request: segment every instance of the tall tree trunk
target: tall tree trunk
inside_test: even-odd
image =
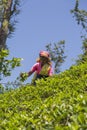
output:
[[[4,4],[3,11],[4,9],[3,14],[1,25],[0,32],[0,51],[3,47],[5,50],[6,46],[6,42],[9,32],[9,22],[11,17],[11,13],[12,1],[14,0],[9,0]]]

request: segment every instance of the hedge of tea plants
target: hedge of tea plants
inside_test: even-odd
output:
[[[87,128],[87,63],[86,63],[76,66],[72,66],[70,69],[63,72],[58,75],[54,75],[53,77],[48,78],[44,81],[43,79],[37,81],[37,85],[35,86],[28,85],[22,86],[21,87],[14,90],[12,90],[3,94],[0,94],[0,130],[86,130]]]

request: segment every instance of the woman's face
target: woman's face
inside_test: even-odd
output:
[[[48,59],[45,57],[41,56],[40,58],[42,63],[47,63]]]

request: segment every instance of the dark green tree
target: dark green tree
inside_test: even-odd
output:
[[[78,0],[76,0],[75,6],[73,10],[71,10],[71,14],[72,12],[73,16],[76,20],[78,25],[80,25],[82,28],[81,36],[82,40],[82,46],[83,54],[79,55],[79,59],[77,60],[76,61],[77,65],[78,63],[85,62],[87,59],[87,11],[85,10],[83,10],[79,9],[79,7],[80,1]]]
[[[14,32],[15,26],[14,26],[17,21],[16,22],[15,17],[18,13],[19,15],[20,10],[19,9],[20,1],[18,0],[0,0],[0,51],[2,48],[5,49],[7,48],[6,45],[7,38],[11,35],[9,34],[13,34],[11,33]]]
[[[54,64],[54,73],[59,73],[60,71],[60,67],[65,60],[66,56],[64,54],[65,45],[65,41],[63,39],[62,41],[52,44],[50,43],[46,45],[46,50],[50,53],[51,59]],[[52,47],[52,45],[53,45],[53,46]]]
[[[21,58],[16,58],[14,57],[10,60],[8,60],[9,53],[9,49],[7,47],[7,38],[10,38],[11,34],[14,32],[15,26],[15,25],[17,22],[15,17],[19,14],[20,10],[20,0],[0,0],[0,80],[4,79],[3,78],[11,75],[11,71],[16,67],[22,65],[20,64]],[[2,87],[3,88],[1,84],[0,86],[0,90],[2,91]]]
[[[71,12],[73,15],[73,16],[76,20],[78,25],[81,25],[83,29],[87,32],[87,11],[85,10],[83,10],[79,9],[79,5],[80,1],[78,0],[76,0],[75,6],[73,10],[71,10]]]
[[[87,38],[84,38],[82,42],[84,44],[82,46],[83,54],[79,55],[77,61],[76,59],[76,64],[85,63],[83,62],[87,61]]]

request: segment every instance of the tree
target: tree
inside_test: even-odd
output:
[[[83,62],[87,61],[87,38],[84,38],[82,42],[83,42],[82,48],[83,52],[84,53],[78,56],[79,57],[76,61],[76,64],[85,63]]]
[[[83,62],[85,62],[87,59],[87,35],[86,37],[87,29],[87,11],[85,10],[80,10],[79,7],[79,2],[81,1],[77,0],[76,1],[76,2],[75,6],[73,10],[71,10],[71,12],[73,15],[73,16],[76,20],[78,25],[81,25],[83,31],[85,31],[85,34],[81,34],[82,42],[83,45],[82,46],[83,54],[79,55],[79,58],[76,62],[77,64]]]
[[[53,44],[53,48],[52,49],[52,44],[50,43],[46,45],[46,49],[50,54],[52,62],[53,60],[54,66],[54,73],[59,73],[60,72],[60,68],[61,64],[65,61],[66,56],[64,54],[65,45],[65,41],[63,40],[59,42]]]
[[[18,13],[19,15],[20,10],[19,9],[19,4],[20,6],[19,2],[20,4],[19,0],[1,0],[0,3],[0,51],[2,48],[5,49],[7,48],[6,43],[7,38],[11,35],[9,34],[13,34],[11,33],[14,32],[14,28],[15,30],[14,26],[17,21],[15,21],[15,17]]]
[[[75,6],[73,10],[71,10],[71,12],[73,15],[73,16],[76,20],[78,25],[81,25],[83,29],[87,32],[87,11],[85,10],[80,10],[79,7],[79,0],[76,0],[76,2]]]
[[[7,57],[9,56],[9,51],[6,44],[7,38],[9,38],[14,31],[15,27],[15,24],[18,22],[15,20],[15,16],[17,16],[19,14],[20,10],[19,11],[20,4],[20,0],[0,0],[0,80],[2,80],[4,76],[5,77],[9,76],[11,75],[11,71],[16,67],[22,65],[20,64],[21,58],[16,58],[14,57],[10,60],[9,61]],[[0,91],[3,88],[0,83]]]
[[[22,59],[20,58],[16,58],[14,57],[10,60],[7,59],[7,58],[9,55],[9,50],[5,49],[7,50],[3,49],[0,51],[0,81],[5,77],[10,76],[11,75],[11,71],[16,67],[17,67],[21,65],[21,63],[20,63]],[[4,90],[4,88],[2,84],[0,84],[0,92],[1,94]]]

